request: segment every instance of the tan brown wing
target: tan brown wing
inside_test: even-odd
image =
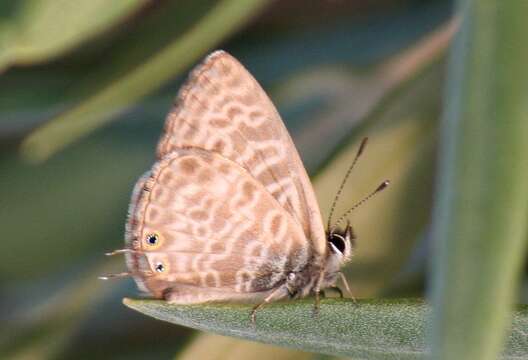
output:
[[[198,302],[217,299],[222,293],[222,300],[237,299],[242,294],[264,292],[281,285],[289,272],[296,272],[305,267],[312,252],[299,225],[260,184],[242,167],[216,153],[198,149],[176,149],[155,164],[151,172],[138,181],[131,203],[126,238],[128,248],[134,251],[127,254],[127,264],[140,288],[156,297],[184,302],[183,298],[175,298],[174,294],[192,292],[191,301]]]
[[[255,178],[302,227],[307,239],[311,242],[315,252],[323,255],[326,251],[326,241],[320,211],[311,184],[295,147],[276,109],[264,91],[248,71],[233,57],[221,50],[212,54],[192,72],[187,83],[181,90],[174,108],[167,117],[164,133],[158,145],[158,159],[179,148],[194,147],[214,151],[242,166]]]

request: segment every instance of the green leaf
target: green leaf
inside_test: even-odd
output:
[[[526,45],[528,1],[486,1],[458,1],[458,9],[462,20],[460,32],[456,40],[451,54],[446,108],[442,132],[442,142],[434,232],[435,256],[433,298],[435,308],[432,343],[433,359],[495,359],[500,351],[509,321],[511,305],[514,301],[527,245],[528,191],[528,74],[525,67],[528,62],[528,49]],[[525,358],[528,347],[525,343]]]
[[[86,0],[82,1],[60,0],[26,0],[4,1],[0,5],[0,69],[9,64],[18,63],[26,64],[44,60],[64,52],[107,29],[118,21],[130,15],[146,4],[147,0]]]
[[[197,305],[176,305],[158,300],[142,300],[124,299],[124,305],[161,320],[197,329],[230,336],[314,352],[365,359],[420,359],[425,357],[425,342],[426,316],[429,312],[429,307],[420,300],[361,300],[356,303],[347,299],[323,299],[318,317],[313,316],[313,300],[308,299],[268,304],[258,311],[255,327],[251,323],[249,317],[252,306],[239,304]],[[504,359],[527,355],[528,339],[522,332],[528,325],[528,307],[525,306],[515,314],[514,329]]]

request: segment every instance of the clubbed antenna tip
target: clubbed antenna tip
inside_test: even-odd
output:
[[[388,187],[389,183],[390,185],[390,180],[385,180],[373,191],[349,209],[338,219],[333,227],[331,232],[333,233],[333,229],[337,228],[337,227],[351,212],[359,207],[369,200],[371,198],[381,191]]]
[[[390,182],[389,180],[385,180],[385,181],[381,183],[375,191],[375,193],[379,192],[383,190],[389,186]]]

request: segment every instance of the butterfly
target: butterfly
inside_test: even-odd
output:
[[[331,228],[331,215],[326,232],[311,183],[291,138],[271,100],[253,77],[235,58],[223,51],[215,51],[193,70],[178,95],[174,107],[167,116],[164,131],[157,147],[157,160],[153,167],[138,180],[131,199],[125,237],[126,247],[109,254],[124,253],[129,271],[114,276],[131,275],[141,291],[179,305],[212,302],[245,302],[256,303],[250,317],[254,323],[257,310],[266,303],[286,297],[297,298],[315,294],[317,309],[321,290],[334,286],[339,277],[348,285],[340,269],[351,258],[354,237],[350,223],[341,231],[336,225]],[[365,138],[356,156],[353,165],[367,144]],[[367,198],[387,187],[387,180]],[[339,190],[339,195],[353,164]]]

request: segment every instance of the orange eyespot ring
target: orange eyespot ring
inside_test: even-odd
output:
[[[146,235],[144,239],[145,243],[146,244],[148,249],[157,249],[162,244],[162,240],[161,236],[157,233],[150,233]]]

